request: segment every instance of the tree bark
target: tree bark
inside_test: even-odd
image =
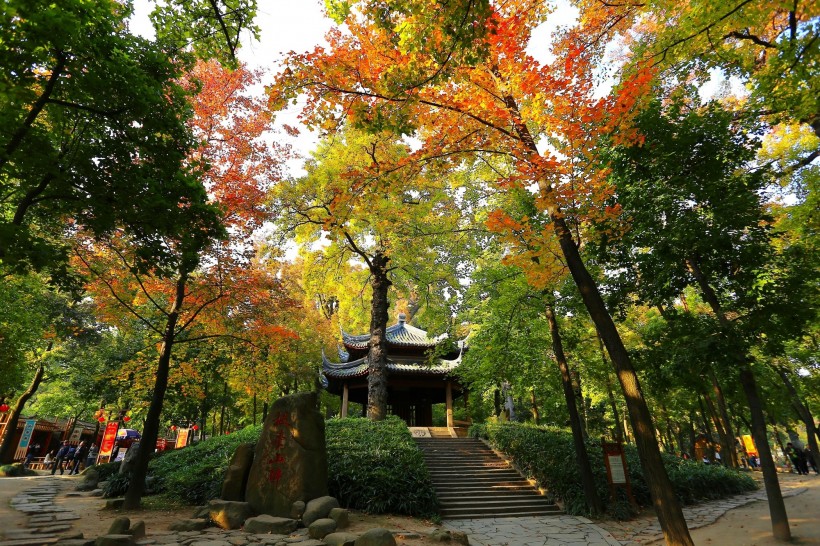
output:
[[[663,463],[651,415],[630,357],[605,304],[595,281],[587,269],[565,219],[564,213],[556,204],[548,202],[546,208],[567,266],[589,313],[606,347],[622,389],[631,423],[636,445],[656,513],[667,544],[671,545],[694,546],[678,499]],[[535,164],[543,163],[537,146],[519,111],[516,101],[511,95],[504,95],[503,100],[509,113],[514,130],[521,142],[531,154]],[[540,193],[547,198],[553,193],[549,180],[542,176],[537,181]],[[500,78],[497,69],[494,76]]]
[[[740,465],[737,457],[737,453],[734,446],[736,440],[735,431],[732,426],[723,392],[714,370],[710,369],[710,376],[712,384],[719,416],[723,424],[724,430],[730,442],[730,450],[728,462],[734,468],[739,468]]]
[[[751,430],[759,455],[768,500],[774,538],[783,541],[789,541],[791,537],[787,513],[780,488],[775,465],[768,442],[765,419],[749,357],[745,347],[739,347],[736,356],[739,372],[739,379],[747,399],[751,414]],[[704,300],[710,307],[724,330],[723,335],[729,337],[732,326],[707,278],[701,270],[697,259],[693,257],[687,260],[687,264],[699,286]]]
[[[154,390],[146,418],[142,436],[132,470],[129,486],[124,497],[123,508],[127,510],[138,509],[144,492],[145,480],[150,459],[155,449],[159,431],[160,417],[168,382],[171,355],[177,332],[176,327],[184,301],[188,272],[183,270],[178,277],[176,284],[175,298],[171,309],[167,316],[166,323],[157,366]]]
[[[531,404],[534,421],[536,425],[540,424],[540,419],[539,410],[536,399],[535,393],[535,389],[533,387],[530,391],[531,399]]]
[[[604,366],[605,380],[609,402],[612,410],[615,423],[615,439],[619,442],[624,441],[625,437],[621,421],[621,418],[613,391],[611,379],[609,373],[610,366],[607,360],[605,349],[600,335],[596,330],[596,337],[598,341],[599,349]]]
[[[729,438],[725,429],[722,421],[718,415],[715,405],[710,396],[708,394],[703,396],[713,421],[721,447],[721,463],[734,467],[734,462],[730,452],[733,452],[733,438]]]
[[[586,502],[591,512],[595,514],[601,514],[605,511],[595,485],[594,478],[584,440],[584,433],[576,403],[575,391],[563,348],[559,330],[552,303],[548,302],[545,307],[546,316],[549,323],[552,342],[552,346],[554,359],[560,371],[564,395],[569,415],[574,444]]]
[[[367,418],[376,421],[383,420],[387,415],[387,345],[386,332],[389,308],[388,292],[391,282],[388,278],[387,267],[390,258],[378,251],[370,260],[370,268],[372,293],[370,333],[368,361],[368,389]]]
[[[43,378],[44,372],[44,364],[40,362],[29,386],[20,396],[13,407],[9,416],[0,446],[0,463],[5,464],[10,464],[14,462],[14,455],[17,448],[13,443],[19,419],[25,405],[37,390]]]
[[[817,429],[812,415],[806,406],[802,402],[796,389],[790,379],[786,370],[780,366],[775,366],[777,372],[786,387],[791,399],[792,404],[806,427],[808,446],[813,455],[815,461],[820,462],[820,452],[817,441]]]

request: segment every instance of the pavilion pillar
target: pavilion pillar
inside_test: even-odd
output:
[[[451,429],[454,425],[453,412],[452,382],[447,380],[445,389],[446,393],[446,417],[447,427]]]
[[[341,412],[341,418],[347,418],[348,414],[349,398],[349,389],[346,381],[343,385],[342,401]]]

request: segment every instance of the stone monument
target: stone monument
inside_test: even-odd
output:
[[[274,403],[265,421],[261,436],[257,445],[246,488],[245,499],[257,513],[289,518],[294,502],[300,501],[305,502],[328,495],[327,482],[327,457],[325,439],[324,420],[317,409],[317,393],[300,393],[281,398]]]

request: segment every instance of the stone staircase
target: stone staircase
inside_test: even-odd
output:
[[[534,486],[509,464],[478,439],[437,437],[423,438],[416,437],[416,441],[423,452],[440,505],[440,516],[445,519],[468,519],[481,518],[554,515],[563,513],[556,505],[547,501]]]

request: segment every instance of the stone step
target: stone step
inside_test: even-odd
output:
[[[440,515],[444,518],[474,518],[536,516],[562,514],[561,510],[549,501],[525,478],[508,463],[482,442],[475,439],[459,439],[415,438],[417,444],[423,453],[430,477],[440,504]]]

